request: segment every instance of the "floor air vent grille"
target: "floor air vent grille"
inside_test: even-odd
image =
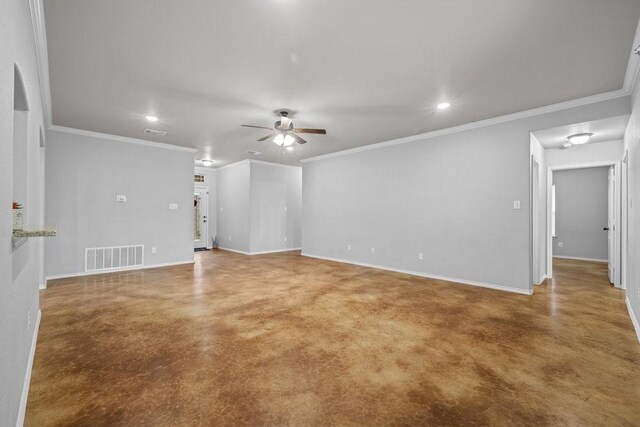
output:
[[[144,245],[134,245],[130,246],[107,247],[95,248],[85,248],[85,272],[104,271],[113,271],[142,266],[144,262]]]

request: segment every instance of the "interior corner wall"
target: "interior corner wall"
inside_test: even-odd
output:
[[[640,206],[640,80],[640,76],[636,79],[632,105],[632,113],[624,137],[624,152],[627,156],[627,163],[625,169],[628,174],[628,181],[626,190],[628,195],[628,215],[624,215],[626,209],[623,209],[623,230],[628,229],[626,245],[628,262],[624,265],[623,277],[627,279],[623,284],[626,288],[626,293],[630,314],[634,323],[639,340],[640,338],[640,263],[636,261],[640,258],[640,215],[638,211]]]
[[[219,238],[219,248],[227,249],[246,253],[250,252],[250,166],[248,161],[243,161],[217,169],[217,194],[218,198],[217,231]]]
[[[519,292],[529,292],[531,250],[530,227],[530,131],[620,115],[629,114],[630,108],[629,96],[511,121],[405,143],[303,162],[303,254],[334,259],[495,286]],[[518,199],[522,208],[514,211],[512,203]],[[424,253],[424,260],[418,260],[418,252]]]
[[[45,127],[32,23],[29,2],[24,0],[2,0],[0,18],[0,243],[0,425],[16,425],[24,414],[21,396],[26,390],[25,381],[34,344],[39,306],[40,265],[42,258],[42,248],[38,239],[29,239],[17,249],[12,249],[12,214],[10,206],[14,200],[14,175],[18,175],[23,182],[15,183],[25,190],[24,199],[18,201],[24,204],[27,227],[44,223],[42,204],[44,191],[43,168],[44,148],[40,148],[40,130]],[[14,128],[14,71],[17,67],[22,78],[28,105],[28,112],[22,115],[21,129]],[[14,154],[14,131],[23,135]]]
[[[208,202],[208,214],[207,223],[209,228],[208,231],[209,235],[207,241],[207,248],[211,248],[213,238],[217,238],[217,210],[218,212],[217,203],[218,198],[217,195],[217,174],[216,169],[204,167],[195,167],[195,174],[201,174],[205,176],[205,183],[194,183],[194,187],[203,187],[207,188],[209,193]]]
[[[255,253],[296,249],[301,248],[301,213],[302,169],[298,167],[286,166],[267,163],[250,161],[251,201],[251,225],[250,252]]]
[[[144,266],[161,265],[193,261],[193,199],[194,169],[192,153],[102,138],[48,130],[48,148],[46,164],[46,220],[58,228],[58,237],[46,240],[45,275],[50,278],[85,273],[85,248],[144,245]],[[126,203],[116,202],[116,195],[126,195]],[[170,209],[169,204],[178,204],[178,209]],[[158,252],[151,253],[154,246]]]

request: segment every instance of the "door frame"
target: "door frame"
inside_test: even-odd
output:
[[[207,197],[206,203],[204,204],[205,208],[203,212],[207,219],[205,222],[205,230],[202,231],[205,237],[205,243],[204,247],[210,250],[209,239],[209,211],[208,213],[209,207],[209,187],[202,185],[194,185],[194,192],[198,190],[205,190]],[[194,248],[195,250],[195,243]]]
[[[547,183],[546,187],[547,203],[547,230],[546,234],[547,254],[547,273],[549,278],[553,278],[553,251],[551,229],[551,220],[552,216],[551,207],[551,196],[553,181],[553,172],[557,171],[601,167],[614,167],[616,177],[620,176],[622,160],[616,161],[608,161],[590,162],[550,166],[547,169]],[[620,189],[620,185],[616,185],[616,191],[618,195],[614,208],[615,228],[615,255],[616,273],[614,279],[614,286],[621,289],[621,240],[621,230],[620,223],[621,208],[626,202],[626,198]]]

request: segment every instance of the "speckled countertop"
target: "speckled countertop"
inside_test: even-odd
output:
[[[33,228],[21,230],[13,230],[13,237],[17,238],[38,237],[55,237],[57,234],[57,230],[53,227],[44,227],[40,228]]]

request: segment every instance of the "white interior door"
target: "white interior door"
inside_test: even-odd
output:
[[[608,218],[607,225],[605,229],[607,231],[608,247],[608,275],[610,283],[615,283],[615,266],[616,261],[615,257],[616,253],[615,248],[615,205],[616,201],[615,192],[616,189],[614,167],[609,167],[608,184]]]
[[[195,187],[194,192],[194,226],[193,228],[194,248],[206,248],[208,241],[208,189],[203,187]]]

